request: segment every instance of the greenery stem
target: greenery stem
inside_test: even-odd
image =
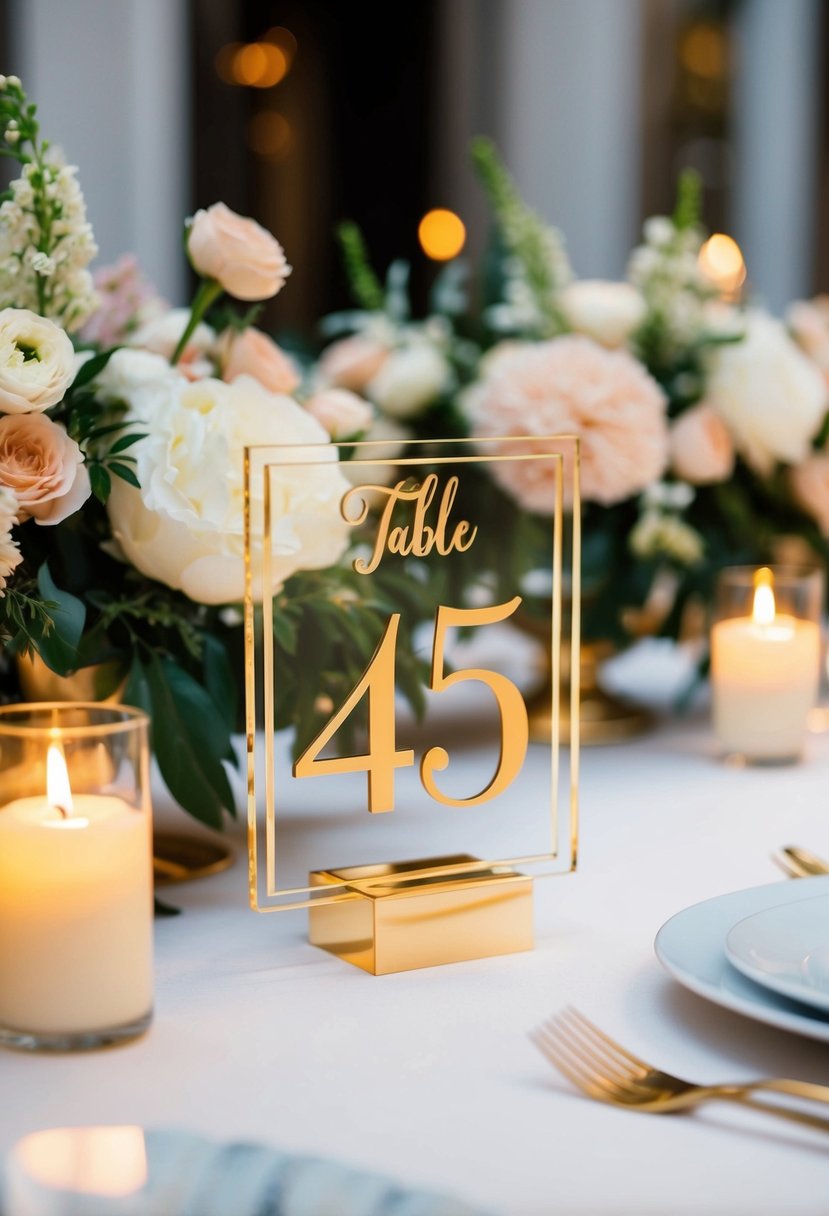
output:
[[[173,367],[177,364],[183,353],[192,334],[211,306],[222,293],[223,289],[219,282],[213,279],[204,279],[200,283],[192,303],[189,320],[174,351],[170,361]]]

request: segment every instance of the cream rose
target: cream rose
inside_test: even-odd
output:
[[[349,390],[338,388],[330,388],[314,394],[305,403],[306,410],[322,425],[333,440],[347,439],[367,431],[373,419],[373,411],[369,403]]]
[[[129,335],[126,345],[141,349],[163,356],[167,361],[171,358],[190,319],[190,310],[185,308],[173,308],[143,323]],[[205,360],[212,350],[216,335],[212,327],[203,322],[198,324],[190,337],[181,358],[191,361]]]
[[[193,383],[175,375],[142,383],[131,395],[129,418],[146,424],[150,434],[133,447],[140,490],[115,478],[108,506],[113,535],[128,560],[142,573],[181,591],[197,602],[215,604],[239,602],[244,595],[243,526],[243,452],[249,444],[321,444],[314,458],[321,463],[280,466],[272,475],[273,500],[278,506],[273,535],[273,589],[298,570],[324,568],[337,562],[346,547],[348,529],[339,512],[339,502],[349,486],[334,463],[338,455],[322,427],[289,397],[270,393],[251,377],[241,376],[230,385],[210,378]],[[262,487],[257,488],[254,499],[261,504]]]
[[[594,280],[579,280],[566,285],[560,294],[560,306],[566,322],[574,332],[583,334],[610,349],[622,347],[645,318],[646,304],[640,292],[629,283]]]
[[[8,308],[0,310],[0,413],[15,414],[42,411],[61,401],[74,376],[74,351],[68,335],[54,322],[25,309]]]
[[[42,414],[10,415],[0,418],[0,483],[15,494],[21,518],[34,517],[39,524],[57,524],[80,508],[90,494],[90,484],[82,453],[76,442],[68,436],[64,429]]]
[[[677,476],[692,484],[708,484],[727,480],[733,472],[735,456],[734,445],[729,432],[719,415],[708,404],[700,403],[681,415],[670,431],[669,442],[672,468]]]
[[[188,236],[187,247],[193,267],[202,276],[216,280],[226,292],[242,300],[253,301],[271,298],[280,291],[291,271],[281,246],[272,235],[252,219],[241,217],[222,203],[216,203],[207,209],[196,211]]]
[[[829,390],[819,370],[794,344],[781,323],[757,309],[745,315],[745,339],[719,347],[709,360],[706,400],[727,425],[738,450],[758,473],[768,476],[777,461],[794,464],[805,460],[811,441],[819,429],[829,403]]]
[[[226,330],[220,337],[217,350],[222,379],[232,383],[239,375],[250,375],[271,392],[283,394],[292,394],[300,384],[300,377],[293,362],[268,335],[254,328],[248,328],[240,333],[231,329]]]
[[[446,388],[450,375],[450,368],[444,356],[431,344],[424,342],[392,351],[366,387],[366,394],[384,414],[403,420],[411,418],[423,412]]]
[[[113,353],[104,368],[94,380],[98,400],[105,404],[126,404],[132,399],[133,395],[142,385],[167,378],[176,379],[180,376],[164,357],[147,351],[122,348]]]
[[[825,536],[829,536],[829,454],[820,452],[810,456],[804,461],[790,470],[790,484],[794,497],[803,510],[814,518]]]
[[[371,379],[379,372],[389,355],[389,347],[378,340],[359,334],[332,343],[322,354],[318,369],[320,382],[325,385],[345,388],[359,393],[363,391]]]

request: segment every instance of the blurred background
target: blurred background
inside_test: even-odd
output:
[[[773,309],[829,285],[829,165],[827,161],[827,7],[818,0],[402,0],[353,4],[321,0],[0,0],[1,71],[17,73],[39,106],[43,128],[78,166],[103,263],[131,250],[171,302],[182,302],[189,287],[181,243],[181,217],[220,198],[275,232],[297,271],[266,317],[271,326],[310,333],[317,317],[348,302],[333,233],[338,218],[353,218],[364,228],[378,269],[400,255],[413,261],[415,292],[422,293],[435,267],[417,234],[422,217],[433,208],[449,208],[464,221],[468,251],[478,253],[488,236],[482,197],[468,167],[467,144],[476,132],[493,136],[530,204],[564,231],[575,270],[584,277],[619,277],[645,215],[670,210],[678,169],[694,165],[704,180],[706,225],[733,234],[744,253],[751,287]]]

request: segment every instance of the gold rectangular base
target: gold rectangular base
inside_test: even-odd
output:
[[[315,887],[347,883],[349,899],[309,910],[309,942],[373,974],[378,975],[529,950],[533,948],[532,877],[510,870],[497,872],[491,869],[444,876],[431,874],[421,878],[411,877],[418,871],[477,860],[465,855],[420,861],[381,864],[312,872],[309,881]]]

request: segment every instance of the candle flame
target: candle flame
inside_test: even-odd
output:
[[[754,576],[754,593],[752,617],[754,623],[763,626],[770,625],[774,622],[776,610],[773,586],[773,574],[769,568],[765,567],[758,570]]]
[[[50,744],[47,753],[47,797],[49,804],[57,809],[64,818],[71,816],[74,810],[73,802],[66,763],[62,748],[56,744]]]
[[[51,1129],[33,1133],[20,1140],[13,1150],[13,1156],[27,1176],[43,1186],[77,1194],[119,1198],[138,1193],[146,1186],[148,1175],[147,1155],[143,1130],[136,1126],[110,1126]]]

